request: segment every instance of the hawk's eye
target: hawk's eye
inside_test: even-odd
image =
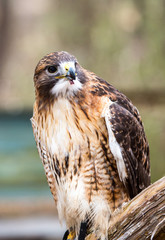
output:
[[[48,73],[52,74],[56,72],[57,72],[57,66],[48,66],[47,69]]]

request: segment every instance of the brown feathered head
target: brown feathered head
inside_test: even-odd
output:
[[[57,52],[51,53],[42,58],[39,62],[35,70],[34,78],[34,82],[36,90],[36,96],[44,100],[52,98],[56,98],[59,96],[67,97],[74,96],[82,87],[82,86],[85,82],[85,78],[83,69],[78,63],[77,59],[72,55],[66,52],[62,51],[63,52]]]

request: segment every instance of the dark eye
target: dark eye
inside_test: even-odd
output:
[[[56,72],[57,70],[57,66],[48,66],[47,69],[48,73],[52,74]]]

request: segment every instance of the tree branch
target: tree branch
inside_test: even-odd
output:
[[[137,239],[144,240],[148,239],[155,240],[161,240],[165,239],[165,176],[144,190],[134,198],[113,216],[109,230],[109,235],[108,239],[111,240],[129,240]]]
[[[130,201],[124,205],[121,209],[116,211],[116,212],[111,219],[110,225],[108,233],[108,240],[150,240],[165,240],[165,176],[159,180],[144,190]],[[87,235],[86,240],[96,240],[96,237],[94,233]]]

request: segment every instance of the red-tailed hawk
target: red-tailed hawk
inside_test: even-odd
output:
[[[35,99],[34,110],[32,121],[33,130],[39,153],[43,163],[49,185],[57,206],[59,218],[65,220],[69,230],[76,233],[76,240],[80,234],[80,227],[85,222],[88,227],[88,232],[94,231],[97,237],[101,239],[107,239],[107,231],[112,217],[114,213],[123,203],[128,201],[136,195],[150,184],[150,172],[149,149],[142,122],[137,109],[127,97],[111,85],[93,73],[82,68],[75,57],[66,52],[54,52],[42,58],[35,69],[34,80],[36,100]]]

